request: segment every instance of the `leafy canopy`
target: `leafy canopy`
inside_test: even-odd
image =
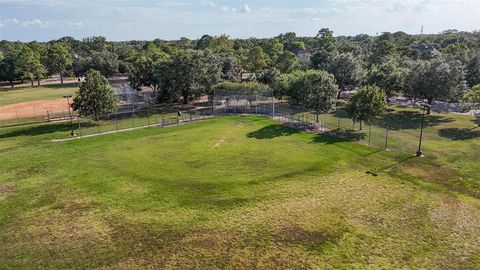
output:
[[[353,96],[349,100],[346,107],[346,110],[350,118],[355,122],[359,121],[368,122],[375,117],[382,115],[386,109],[385,95],[384,91],[377,86],[373,85],[367,85],[361,89]]]
[[[99,71],[90,69],[86,74],[85,82],[82,83],[73,101],[72,108],[81,115],[85,116],[94,115],[98,119],[99,116],[111,113],[116,111],[116,99],[114,96],[113,90],[106,79]]]

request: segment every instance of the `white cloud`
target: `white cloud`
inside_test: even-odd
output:
[[[219,9],[221,9],[221,11],[226,12],[237,12],[237,9],[232,7],[227,6],[223,6]]]
[[[43,21],[42,21],[38,19],[33,19],[35,20],[28,20],[24,21],[21,25],[24,27],[28,28],[31,27],[35,27],[46,28],[51,27],[56,25],[57,24],[53,22]]]
[[[251,12],[251,9],[248,4],[244,4],[241,8],[232,7],[228,6],[224,6],[220,7],[220,10],[224,12],[241,13],[247,13]]]
[[[71,27],[79,27],[83,26],[83,22],[79,21],[43,21],[39,19],[36,19],[21,21],[15,18],[11,18],[11,19],[0,20],[0,27],[15,26],[21,26],[25,28],[51,28],[53,27],[62,28],[66,26]]]
[[[114,11],[120,13],[125,13],[126,11],[127,10],[123,7],[116,7],[115,6]]]
[[[251,10],[248,4],[244,4],[244,5],[240,10],[240,12],[247,13],[249,13]]]
[[[205,0],[201,2],[201,5],[204,6],[212,7],[216,7],[216,5],[214,1],[205,1]]]
[[[1,23],[4,25],[14,25],[19,23],[19,21],[15,18],[11,18],[13,19],[9,19],[1,20]]]
[[[69,26],[75,27],[79,27],[83,26],[83,22],[79,21],[80,22],[67,22],[66,24]]]

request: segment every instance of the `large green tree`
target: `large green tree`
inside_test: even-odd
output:
[[[362,128],[362,122],[368,122],[375,117],[379,116],[384,113],[386,109],[385,94],[378,86],[374,86],[368,85],[359,90],[355,95],[350,98],[347,104],[346,109],[347,113],[354,123],[359,122],[360,124],[360,131]]]
[[[474,108],[480,108],[480,84],[476,84],[467,94],[465,94],[462,100],[463,105],[467,108],[469,109]],[[480,115],[477,114],[477,121],[479,127],[480,125]]]
[[[87,71],[85,81],[81,85],[73,100],[72,108],[83,116],[94,116],[98,122],[100,116],[115,112],[117,108],[113,90],[109,84],[108,80],[98,71],[91,69]]]
[[[33,88],[34,79],[37,78],[38,80],[38,84],[40,84],[40,78],[42,78],[45,72],[45,69],[40,60],[41,56],[39,52],[34,51],[31,47],[27,45],[23,45],[18,55],[18,59],[17,66],[21,75],[22,79],[27,79],[31,81],[31,85]]]
[[[480,84],[480,51],[477,51],[471,55],[469,60],[466,66],[467,71],[466,78],[469,87],[472,87],[478,84]]]
[[[391,33],[386,32],[381,35],[375,39],[373,46],[371,50],[370,59],[370,64],[378,64],[388,60],[397,55],[397,48],[394,41],[393,37]]]
[[[221,61],[214,55],[209,52],[204,52],[193,50],[179,50],[171,56],[171,58],[165,63],[157,66],[155,72],[156,79],[159,81],[160,89],[159,101],[174,101],[181,97],[185,105],[194,96],[204,94],[208,92],[214,84],[218,83],[221,76]]]
[[[365,74],[361,61],[352,54],[350,53],[345,53],[343,54],[338,54],[334,59],[332,64],[328,67],[328,71],[334,75],[339,88],[337,98],[340,98],[341,92],[348,89],[353,89],[361,84],[364,78]]]
[[[72,55],[69,50],[69,47],[62,43],[54,43],[47,48],[46,62],[46,66],[49,74],[59,74],[61,79],[61,84],[63,87],[63,79],[64,75],[68,68],[70,68],[73,63]]]
[[[467,89],[464,67],[459,61],[442,58],[438,58],[428,61],[419,61],[415,62],[406,78],[406,95],[416,98],[426,99],[430,106],[435,100],[452,101],[458,101]],[[430,113],[430,107],[427,112]]]
[[[259,72],[265,69],[268,65],[271,60],[270,59],[260,46],[257,46],[248,51],[245,61],[245,65],[246,69],[250,72],[255,72],[253,73]]]
[[[289,73],[300,68],[300,67],[299,63],[295,54],[289,51],[286,51],[277,56],[275,65],[278,70],[283,73]]]
[[[467,103],[471,106],[478,107],[480,107],[480,84],[477,84],[468,92],[465,94],[462,100],[463,103]]]
[[[304,82],[302,84],[304,87],[303,91],[305,92],[303,103],[305,107],[315,110],[316,116],[316,121],[319,122],[319,113],[323,112],[327,112],[334,108],[336,102],[336,98],[338,90],[335,79],[333,75],[325,71],[320,71],[312,72],[307,74],[304,78]]]
[[[315,51],[311,57],[311,62],[315,68],[327,70],[330,65],[334,62],[335,55],[337,54],[336,45],[336,40],[333,36],[333,32],[327,28],[322,28],[318,33],[315,39],[313,47]]]
[[[169,56],[165,53],[158,51],[145,50],[135,55],[129,69],[129,82],[135,89],[139,90],[143,87],[148,87],[155,92],[159,90],[158,88],[160,83],[155,74],[155,65],[163,65],[168,60]]]
[[[373,85],[377,85],[386,92],[387,99],[399,93],[404,90],[405,86],[405,77],[408,71],[407,69],[398,66],[395,61],[391,60],[378,65],[373,65],[368,76],[367,83]]]
[[[17,67],[18,57],[16,52],[8,52],[3,58],[0,62],[0,81],[7,81],[9,82],[11,87],[13,88],[14,86],[13,82],[21,77],[20,71]]]

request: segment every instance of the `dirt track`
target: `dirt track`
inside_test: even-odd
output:
[[[48,113],[62,113],[66,112],[68,115],[68,104],[65,98],[49,100],[41,100],[26,102],[17,103],[3,106],[0,106],[0,120],[10,120],[18,118],[47,117]]]

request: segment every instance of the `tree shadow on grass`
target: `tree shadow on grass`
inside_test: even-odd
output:
[[[52,133],[57,132],[65,132],[69,131],[73,128],[72,127],[70,123],[64,122],[66,123],[48,124],[42,125],[25,128],[16,129],[6,133],[0,134],[0,138],[8,138],[20,136],[35,136]],[[84,127],[84,124],[82,124],[82,127]],[[75,129],[75,124],[74,127]]]
[[[450,128],[440,129],[437,133],[442,137],[447,138],[451,140],[465,140],[472,139],[480,137],[480,127],[476,126],[478,127],[470,128]]]
[[[365,139],[366,135],[365,133],[356,133],[352,131],[338,130],[333,130],[326,133],[315,136],[312,142],[315,143],[319,143],[332,144],[342,142],[356,142]]]
[[[379,173],[389,169],[407,161],[415,157],[413,156],[408,156],[406,157],[405,157],[396,162],[389,165],[385,166],[381,168],[376,169],[367,171],[366,173],[374,176],[378,176]]]
[[[396,130],[407,129],[416,129],[420,127],[421,123],[422,113],[414,111],[401,111],[397,112],[386,114],[383,118],[381,122],[384,124],[388,124],[390,129]],[[454,119],[440,116],[436,115],[426,115],[424,125],[426,127],[438,126],[437,125],[454,121]]]
[[[475,119],[472,120],[472,122],[474,122],[479,128],[480,126],[480,115],[477,115]]]
[[[247,136],[248,138],[263,139],[272,139],[278,137],[285,136],[289,136],[296,133],[300,133],[301,131],[281,125],[277,125],[274,124],[267,126],[255,131],[248,133]]]
[[[387,113],[382,117],[373,121],[374,126],[384,127],[387,123],[389,125],[389,129],[393,130],[410,129],[415,129],[420,128],[422,115],[422,112],[418,111],[397,111],[393,109],[387,109]],[[431,127],[439,125],[443,123],[453,122],[454,119],[437,115],[426,115],[424,125],[426,127]],[[348,114],[343,110],[339,110],[332,113],[334,117],[348,119]]]

